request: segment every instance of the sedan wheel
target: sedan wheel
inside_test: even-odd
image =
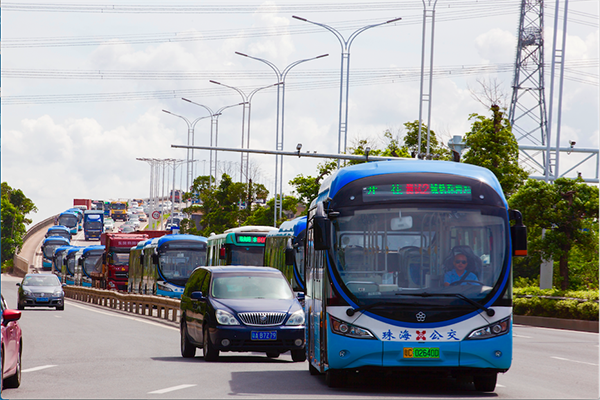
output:
[[[187,358],[194,358],[196,351],[196,347],[189,341],[187,331],[187,327],[185,323],[186,322],[182,322],[180,327],[181,345],[181,353],[182,357]]]
[[[205,361],[211,362],[213,361],[217,361],[219,356],[219,350],[214,348],[214,345],[211,343],[209,335],[208,328],[205,327],[203,333],[203,347],[204,357]]]
[[[299,349],[295,350],[291,350],[291,356],[293,361],[296,362],[303,362],[307,360],[305,349]]]
[[[3,383],[3,387],[10,388],[17,388],[20,386],[21,380],[21,352],[20,350],[17,354],[17,360],[15,374],[11,376],[4,379]]]

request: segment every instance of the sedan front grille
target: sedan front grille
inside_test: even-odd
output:
[[[252,312],[250,313],[242,313],[238,314],[239,317],[244,324],[254,326],[272,326],[281,325],[285,319],[287,313],[263,312]]]

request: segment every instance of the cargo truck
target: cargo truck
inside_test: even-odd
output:
[[[81,207],[77,207],[80,206],[85,206],[85,209],[90,210],[92,209],[92,200],[90,199],[74,199],[73,203],[74,207],[83,208]]]
[[[100,238],[101,244],[105,246],[102,258],[102,272],[91,272],[90,275],[92,279],[92,287],[107,289],[112,290],[126,291],[128,284],[129,262],[129,251],[141,241],[167,234],[167,231],[143,231],[145,232],[123,233],[102,233]]]
[[[99,239],[104,229],[104,215],[103,210],[85,210],[84,213],[84,220],[83,225],[85,240],[94,239]]]
[[[119,220],[126,221],[127,219],[127,202],[123,201],[111,201],[110,206],[110,214],[111,218],[115,221]]]

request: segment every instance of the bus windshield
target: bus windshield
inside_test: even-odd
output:
[[[470,204],[460,207],[445,207],[437,205],[423,205],[407,207],[403,203],[402,207],[361,208],[343,207],[335,210],[341,213],[333,220],[335,229],[335,256],[338,276],[345,286],[346,292],[358,302],[368,299],[392,299],[396,302],[401,301],[414,302],[414,296],[419,294],[449,296],[457,293],[475,300],[483,300],[498,283],[506,264],[506,211],[497,207],[485,206],[476,208]]]
[[[75,214],[61,214],[58,218],[58,223],[67,227],[71,228],[76,226],[78,222],[78,216]]]
[[[54,243],[50,242],[51,243],[46,243],[43,247],[43,254],[46,258],[51,259],[54,255],[55,251],[57,248],[65,245],[65,243],[63,242]]]
[[[264,246],[249,247],[241,246],[238,247],[234,246],[230,246],[231,254],[231,261],[230,265],[254,265],[259,266],[263,264],[264,252]]]
[[[88,275],[93,272],[102,273],[102,262],[98,263],[97,261],[100,260],[103,253],[103,251],[95,251],[93,252],[89,252],[87,253],[83,263],[83,267],[85,271]]]
[[[187,249],[167,250],[160,253],[160,266],[162,274],[166,279],[189,278],[190,274],[196,267],[206,265],[206,248],[202,250],[194,249],[195,250]]]

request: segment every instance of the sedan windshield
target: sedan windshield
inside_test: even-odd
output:
[[[58,279],[55,275],[45,274],[41,274],[34,276],[26,276],[23,281],[22,286],[60,286],[60,283]]]
[[[215,277],[213,281],[212,292],[213,297],[219,299],[289,299],[293,298],[293,294],[287,282],[283,277],[259,275],[252,275],[250,276],[229,276]]]

